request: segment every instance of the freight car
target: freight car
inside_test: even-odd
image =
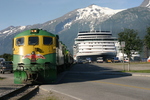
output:
[[[73,63],[73,58],[69,51],[68,51],[66,46],[60,41],[59,40],[59,36],[46,31],[41,29],[30,29],[32,30],[27,30],[16,35],[13,40],[13,65],[14,79],[14,83],[17,84],[38,84],[51,83],[56,81],[57,77],[58,74],[63,71]]]

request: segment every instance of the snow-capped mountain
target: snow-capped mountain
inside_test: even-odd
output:
[[[150,8],[150,0],[144,0],[142,4],[139,6],[143,7],[147,7]]]
[[[78,20],[82,19],[80,20],[84,19],[89,20],[93,20],[93,18],[96,19],[100,19],[100,21],[104,21],[109,18],[113,15],[123,10],[115,10],[105,7],[100,7],[96,5],[92,5],[85,8],[75,10],[77,11],[77,15],[76,20]]]
[[[90,30],[94,30],[93,28],[93,24],[99,24],[99,23],[104,21],[108,19],[115,14],[124,10],[115,10],[105,7],[100,7],[96,5],[91,5],[85,8],[77,9],[57,19],[62,20],[62,23],[59,24],[58,27],[56,26],[59,31],[58,33],[62,32],[61,31],[62,28],[64,32],[65,28],[66,29],[70,28],[72,24],[72,23],[76,23],[76,22],[80,24],[82,23],[82,25],[87,24],[89,23],[87,22],[90,22],[90,26],[89,24]],[[56,31],[55,33],[57,33]]]
[[[142,35],[145,34],[146,27],[150,26],[150,24],[147,22],[150,22],[150,14],[149,8],[139,7],[123,10],[115,10],[105,7],[100,7],[96,5],[90,5],[90,6],[72,11],[59,18],[52,20],[46,22],[42,24],[29,25],[25,26],[16,26],[18,27],[11,26],[5,29],[0,31],[0,54],[7,53],[12,53],[12,40],[15,35],[23,31],[35,28],[38,28],[46,30],[52,33],[60,35],[59,36],[61,41],[65,44],[66,44],[70,51],[71,50],[74,43],[74,39],[79,31],[101,30],[108,31],[112,31],[114,36],[117,36],[117,33],[121,31],[122,31],[123,28],[130,28],[142,31],[143,32]]]
[[[91,22],[89,26],[90,26],[90,30],[92,31],[95,30],[94,25],[93,27],[94,23],[96,25],[108,19],[112,16],[121,11],[124,11],[122,10],[115,10],[105,7],[100,7],[96,5],[91,5],[85,8],[77,9],[76,12],[76,17],[75,21],[79,21],[87,23],[88,20],[88,22],[91,21]],[[67,24],[68,26],[68,23]]]

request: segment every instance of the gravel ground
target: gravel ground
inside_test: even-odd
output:
[[[9,93],[10,92],[15,90],[23,86],[24,85],[20,85],[14,84],[13,79],[12,77],[6,77],[8,76],[4,77],[6,76],[2,74],[0,74],[0,78],[1,77],[5,79],[0,80],[0,97],[4,95]]]

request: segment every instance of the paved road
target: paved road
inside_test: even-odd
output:
[[[49,85],[42,85],[41,88],[42,88],[49,91],[51,90],[57,92],[58,92],[71,97],[75,100],[120,100],[149,100],[150,98],[150,79],[149,77],[133,76],[129,76],[129,74],[123,75],[115,74],[111,74],[112,70],[113,71],[115,70],[109,66],[107,67],[103,65],[103,66],[100,64],[77,64],[72,67],[72,68],[65,76],[60,82],[59,84]]]

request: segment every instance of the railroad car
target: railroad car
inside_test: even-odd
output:
[[[58,73],[63,71],[74,62],[72,60],[68,61],[68,57],[70,59],[72,59],[72,57],[66,46],[60,41],[59,40],[59,36],[46,31],[41,29],[30,29],[32,30],[27,30],[16,35],[13,40],[13,65],[14,79],[14,83],[17,84],[36,84],[51,83],[56,81]]]

